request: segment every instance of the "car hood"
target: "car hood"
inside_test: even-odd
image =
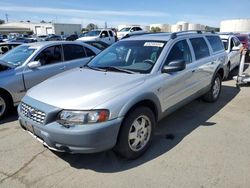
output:
[[[94,40],[98,38],[98,36],[90,36],[88,37],[82,37],[77,39],[77,40],[84,41],[89,41]]]
[[[47,80],[36,86],[27,92],[27,96],[47,104],[63,109],[89,110],[94,108],[96,106],[104,103],[110,100],[119,95],[123,95],[127,91],[136,87],[144,82],[145,78],[145,74],[131,74],[116,72],[105,72],[92,70],[88,69],[77,68],[60,74]]]

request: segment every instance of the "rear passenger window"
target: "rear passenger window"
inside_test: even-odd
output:
[[[209,54],[209,49],[204,39],[202,38],[192,38],[191,40],[190,38],[191,44],[192,44],[196,59],[197,60],[207,57],[211,54]]]
[[[217,52],[223,50],[224,48],[221,40],[220,37],[216,36],[206,36],[206,37],[208,40],[213,50],[213,52]]]
[[[85,50],[87,54],[87,57],[95,56],[96,55],[93,51],[86,47],[85,46]]]
[[[42,66],[47,65],[48,65],[60,62],[62,61],[62,56],[61,45],[56,45],[58,46],[52,46],[45,49],[40,53],[38,55],[34,60],[35,61],[40,61],[40,62]]]
[[[68,44],[64,45],[63,46],[64,56],[64,60],[66,61],[82,58],[86,57],[85,50],[84,52],[84,47],[79,45],[75,45]]]
[[[187,42],[186,40],[182,40],[182,41],[177,42],[172,48],[167,58],[166,64],[167,64],[173,61],[180,60],[185,60],[186,63],[191,63],[192,61],[191,53]]]
[[[110,37],[113,37],[113,33],[114,32],[110,31],[109,32]]]

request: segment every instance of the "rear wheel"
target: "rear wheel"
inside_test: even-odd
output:
[[[5,95],[0,93],[0,120],[4,118],[7,114],[9,111],[11,107],[11,104],[9,99],[8,96]]]
[[[207,102],[213,102],[217,101],[220,95],[221,91],[221,83],[222,79],[220,75],[220,74],[217,73],[212,82],[210,90],[203,96],[203,99]]]
[[[225,75],[224,80],[228,80],[229,79],[230,71],[230,61],[227,65],[226,70],[226,77]]]
[[[114,149],[118,154],[127,159],[134,159],[138,157],[144,153],[148,148],[150,144],[153,135],[155,124],[155,118],[153,113],[149,108],[145,107],[139,107],[129,113],[125,118],[122,124],[117,143]]]

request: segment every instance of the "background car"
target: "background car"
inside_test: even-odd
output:
[[[227,79],[230,72],[231,71],[240,64],[240,60],[241,56],[240,49],[242,46],[242,45],[237,37],[234,35],[228,34],[230,35],[219,35],[223,43],[225,49],[228,55],[228,60],[225,65],[226,70],[226,74],[225,79]]]
[[[244,48],[248,50],[247,51],[246,57],[250,58],[249,57],[250,51],[250,35],[248,34],[237,34],[236,36],[240,41],[243,45]]]
[[[144,31],[142,30],[143,29],[137,26],[130,26],[132,27],[127,27],[123,28],[119,31],[117,32],[117,36],[119,40],[128,34],[132,32]]]
[[[17,47],[7,53],[0,58],[0,119],[2,119],[7,113],[11,107],[17,105],[28,89],[45,80],[50,77],[67,70],[77,67],[85,65],[91,58],[100,52],[100,50],[94,47],[84,43],[80,42],[53,41],[55,42],[28,43]]]
[[[2,55],[6,53],[10,50],[24,43],[18,42],[6,42],[4,43],[0,43],[0,55]]]
[[[78,35],[77,34],[73,34],[68,36],[64,39],[67,41],[74,41],[78,39]]]
[[[49,35],[45,38],[45,41],[58,41],[62,40],[61,36],[53,34]]]
[[[116,40],[116,38],[112,30],[110,29],[100,29],[96,30],[93,30],[83,34],[79,36],[80,37],[76,40],[85,41],[93,41],[93,40],[97,41],[101,41],[106,43],[110,45],[114,43]]]
[[[108,46],[108,44],[101,41],[86,41],[84,42],[95,47],[101,50],[103,50],[110,46],[109,44]]]

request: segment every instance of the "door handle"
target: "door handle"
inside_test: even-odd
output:
[[[66,68],[66,66],[61,67],[58,69],[62,70],[65,70]]]

